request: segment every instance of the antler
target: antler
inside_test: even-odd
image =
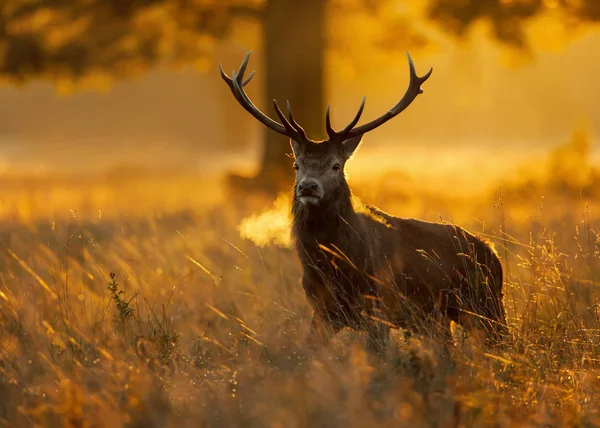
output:
[[[252,51],[248,51],[237,73],[233,70],[231,77],[227,76],[223,69],[221,64],[219,64],[221,76],[230,88],[234,96],[241,106],[259,121],[266,126],[274,131],[298,141],[306,139],[306,134],[304,130],[294,119],[289,101],[287,103],[289,122],[279,107],[277,101],[273,100],[275,112],[283,124],[281,124],[268,117],[253,104],[243,89],[244,86],[249,83],[255,74],[253,71],[244,81],[244,74],[246,70],[250,55]]]
[[[358,122],[363,112],[365,104],[366,97],[364,97],[357,113],[352,121],[342,131],[335,131],[331,126],[329,105],[327,108],[326,115],[326,129],[331,141],[344,141],[348,139],[368,132],[378,127],[399,114],[409,106],[419,94],[423,93],[421,86],[431,75],[433,70],[432,68],[422,77],[417,76],[414,64],[409,53],[407,51],[410,73],[410,80],[408,89],[400,101],[390,110],[378,118],[370,122],[355,128],[354,127]]]

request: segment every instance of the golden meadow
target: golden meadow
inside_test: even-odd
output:
[[[390,171],[382,175],[356,173],[349,180],[358,197],[396,215],[455,222],[492,241],[506,269],[505,302],[513,339],[501,349],[487,349],[454,329],[455,347],[445,356],[435,333],[406,339],[396,332],[384,358],[365,353],[361,334],[344,329],[329,346],[312,351],[305,342],[311,313],[300,284],[301,268],[290,245],[287,193],[276,200],[236,195],[224,187],[205,192],[206,177],[123,169],[93,176],[4,174],[1,182],[0,287],[0,426],[160,427],[165,426],[588,426],[600,425],[600,330],[597,294],[600,281],[600,245],[599,222],[600,172],[590,159],[590,136],[579,130],[565,144],[532,163],[479,192],[420,185],[419,176]]]

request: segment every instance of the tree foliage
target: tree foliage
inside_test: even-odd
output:
[[[53,80],[66,79],[78,80],[92,76],[111,76],[117,78],[126,78],[137,76],[158,63],[185,64],[205,61],[215,38],[224,37],[230,29],[232,17],[237,14],[252,14],[259,11],[260,4],[255,1],[241,2],[185,0],[10,0],[0,3],[0,73],[20,83],[36,76]]]
[[[550,14],[559,19],[566,26],[573,28],[583,24],[600,22],[600,2],[596,0],[430,0],[428,10],[428,17],[443,29],[456,36],[465,36],[470,28],[477,22],[484,20],[490,23],[493,31],[493,36],[500,42],[507,43],[520,48],[528,48],[528,42],[525,29],[530,20],[544,14]]]
[[[128,78],[137,76],[160,63],[174,65],[193,64],[202,69],[206,69],[214,41],[229,34],[236,16],[250,16],[261,20],[267,0],[6,0],[0,3],[0,75],[17,83],[39,78],[56,82],[104,78]],[[528,41],[524,29],[529,20],[545,13],[555,14],[568,26],[600,21],[600,3],[596,0],[426,0],[426,14],[429,21],[446,32],[461,37],[477,22],[483,20],[491,23],[493,34],[500,41],[525,49]],[[329,0],[330,31],[326,34],[330,45],[343,52],[352,47],[347,36],[363,24],[363,37],[373,44],[373,48],[392,49],[401,45],[423,46],[427,41],[423,33],[416,30],[406,13],[399,12],[398,2],[389,0]],[[420,3],[415,0],[406,4]]]

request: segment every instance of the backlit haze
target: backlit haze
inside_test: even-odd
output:
[[[399,30],[397,44],[406,39],[419,75],[434,67],[433,75],[423,86],[424,91],[406,111],[367,136],[346,169],[356,195],[396,214],[434,220],[442,218],[478,223],[477,218],[495,216],[490,210],[499,188],[508,190],[513,209],[506,215],[524,221],[539,206],[539,199],[562,201],[564,189],[588,199],[599,178],[600,92],[600,58],[597,54],[600,34],[594,27],[581,26],[576,33],[568,33],[550,17],[534,19],[527,29],[532,48],[526,53],[491,40],[486,25],[476,25],[465,39],[457,40],[428,29],[428,43],[415,45],[407,35],[411,30]],[[273,116],[271,104],[263,100],[264,76],[260,28],[252,21],[238,21],[230,39],[214,43],[211,62],[204,61],[178,69],[159,67],[133,80],[96,81],[94,85],[77,87],[34,81],[21,87],[0,85],[0,172],[6,177],[19,177],[19,181],[5,180],[0,212],[31,216],[68,214],[72,209],[88,215],[109,215],[124,211],[144,214],[211,206],[228,198],[216,177],[233,171],[252,175],[259,166],[263,134],[267,131],[239,106],[218,74],[219,61],[227,71],[237,67],[248,49],[254,50],[249,67],[258,74],[246,90],[259,107]],[[408,85],[408,67],[405,52],[371,49],[377,34],[377,21],[340,21],[331,29],[337,47],[327,51],[327,102],[331,105],[334,128],[344,126],[354,115],[362,97],[368,96],[363,121],[379,116],[397,102]],[[260,218],[261,203],[256,206],[257,213],[242,225],[242,233],[260,243],[271,241],[287,242],[288,203],[284,196]],[[268,226],[277,229],[271,237]]]
[[[538,34],[536,57],[527,59],[480,36],[459,44],[444,40],[431,48],[413,49],[412,54],[419,74],[434,66],[433,76],[424,86],[424,92],[406,112],[367,136],[349,168],[351,176],[366,179],[375,171],[398,170],[417,178],[423,184],[444,183],[465,191],[492,184],[501,175],[514,173],[518,165],[541,159],[554,147],[566,143],[575,127],[585,126],[591,140],[592,157],[598,160],[597,137],[600,132],[600,80],[599,34],[589,31],[570,45]],[[140,165],[211,174],[226,169],[252,170],[257,167],[262,132],[267,132],[237,105],[219,76],[216,62],[223,61],[226,70],[236,67],[248,48],[255,49],[250,67],[258,73],[248,92],[265,111],[272,113],[261,98],[261,48],[253,26],[248,27],[248,44],[221,43],[215,49],[213,62],[206,71],[157,69],[136,80],[115,82],[110,86],[62,95],[48,84],[36,82],[20,88],[0,86],[0,170],[5,171],[50,172],[97,171],[117,165]],[[351,119],[363,95],[367,96],[364,121],[380,115],[397,101],[406,88],[408,73],[405,56],[387,58],[381,54],[360,58],[360,64],[354,66],[329,56],[328,99],[332,106],[334,125],[340,126]]]

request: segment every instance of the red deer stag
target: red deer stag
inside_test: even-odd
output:
[[[345,327],[366,330],[369,346],[379,346],[387,340],[390,327],[401,326],[410,331],[418,326],[431,325],[432,320],[442,320],[442,331],[447,335],[450,320],[465,325],[482,327],[488,338],[495,342],[507,332],[502,297],[503,271],[497,255],[485,242],[457,226],[395,217],[372,206],[359,207],[354,203],[344,172],[345,164],[357,148],[363,136],[396,116],[409,106],[422,91],[421,86],[430,76],[433,70],[421,77],[417,76],[414,64],[408,53],[410,83],[405,95],[391,110],[373,121],[357,126],[365,105],[364,98],[353,120],[339,132],[332,128],[328,106],[325,120],[328,139],[324,141],[312,141],[294,118],[288,101],[288,118],[284,115],[274,99],[274,109],[281,123],[269,118],[254,105],[243,89],[253,76],[244,78],[251,50],[243,61],[239,70],[228,77],[221,68],[221,75],[242,107],[268,128],[290,138],[296,173],[292,207],[293,219],[292,231],[297,252],[303,267],[303,287],[314,309],[312,331],[324,339]]]

